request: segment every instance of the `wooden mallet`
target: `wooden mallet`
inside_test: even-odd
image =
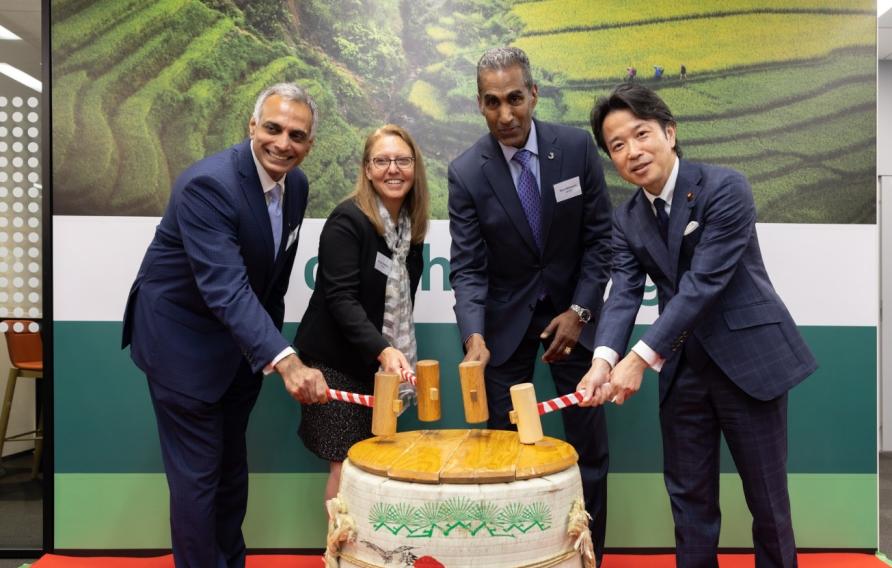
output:
[[[376,436],[389,436],[396,433],[397,418],[402,409],[402,402],[398,397],[400,375],[395,373],[378,372],[375,376],[373,412],[372,417],[372,434]]]
[[[435,421],[441,419],[441,403],[439,395],[440,387],[440,373],[439,362],[434,360],[421,360],[416,364],[417,380],[412,384],[415,384],[418,403],[418,420],[426,422]]]
[[[484,380],[483,365],[478,361],[467,361],[459,364],[459,371],[466,422],[473,424],[486,422],[489,418]]]
[[[544,438],[540,416],[537,406],[534,385],[530,383],[521,383],[511,387],[509,391],[514,409],[509,411],[509,419],[512,424],[516,424],[520,443],[525,444],[534,444]]]
[[[509,420],[518,426],[520,442],[526,444],[531,444],[541,440],[543,436],[540,415],[563,409],[580,403],[584,397],[585,392],[579,391],[566,395],[559,396],[537,404],[536,401],[534,388],[532,383],[522,383],[511,387],[510,391],[514,409],[509,412]]]

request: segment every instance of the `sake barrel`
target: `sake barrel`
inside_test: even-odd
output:
[[[581,529],[587,527],[576,451],[567,442],[547,437],[533,445],[520,444],[516,432],[471,429],[401,432],[393,436],[372,438],[353,445],[343,466],[338,499],[343,510],[355,525],[355,538],[340,547],[339,566],[345,568],[395,567],[436,568],[440,567],[537,568],[583,566],[582,556],[575,547]]]

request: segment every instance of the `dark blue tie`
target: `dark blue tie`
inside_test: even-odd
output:
[[[661,198],[657,198],[653,201],[656,212],[656,218],[659,231],[664,242],[668,242],[669,217],[665,209],[666,201]]]
[[[530,227],[536,244],[540,251],[543,249],[541,230],[541,202],[536,179],[529,167],[529,162],[533,155],[529,150],[521,149],[513,155],[512,160],[520,164],[521,172],[517,181],[517,192]]]

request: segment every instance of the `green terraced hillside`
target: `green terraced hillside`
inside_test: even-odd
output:
[[[826,0],[725,0],[705,3],[692,0],[655,4],[644,0],[591,2],[583,0],[296,0],[54,0],[52,7],[55,214],[161,215],[172,179],[194,160],[237,142],[246,135],[247,114],[259,89],[273,81],[294,80],[308,87],[321,106],[318,140],[304,165],[311,182],[310,216],[323,217],[353,188],[362,138],[371,128],[390,121],[406,126],[418,140],[427,160],[434,218],[446,218],[446,165],[486,130],[476,106],[475,63],[486,46],[515,44],[529,52],[540,89],[538,117],[586,128],[593,100],[623,79],[629,65],[638,68],[638,79],[658,89],[679,118],[679,137],[688,158],[735,167],[750,176],[762,222],[867,223],[874,222],[875,20],[873,4],[860,0],[841,7]],[[613,202],[625,200],[630,190],[604,161]],[[657,64],[666,70],[662,81],[652,78]],[[678,77],[682,63],[689,69],[686,82]]]

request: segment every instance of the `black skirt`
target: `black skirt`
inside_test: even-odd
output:
[[[301,405],[302,413],[298,433],[306,448],[321,458],[328,461],[343,461],[347,456],[347,452],[353,444],[371,437],[372,409],[361,405],[336,400],[332,400],[325,404]],[[332,389],[362,394],[373,394],[374,383],[370,381],[362,381],[324,364],[300,355],[305,364],[321,371],[328,385]]]

